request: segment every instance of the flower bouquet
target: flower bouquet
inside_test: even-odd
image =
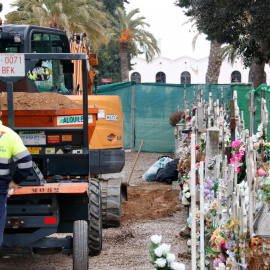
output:
[[[172,253],[170,253],[170,245],[164,243],[160,244],[162,237],[163,236],[156,235],[152,235],[150,241],[150,253],[152,261],[151,262],[154,267],[159,270],[185,270],[185,265],[181,263],[176,262],[175,259],[175,255]]]

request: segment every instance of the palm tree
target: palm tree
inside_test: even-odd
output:
[[[206,76],[206,83],[209,84],[218,84],[218,80],[222,63],[221,50],[221,44],[216,41],[217,40],[212,40],[210,44],[210,49],[208,65]],[[193,50],[195,49],[195,45],[198,38],[201,33],[202,32],[198,32],[194,37],[192,41],[192,46]],[[188,21],[189,22],[191,22],[195,19],[193,18]]]
[[[122,81],[124,82],[130,80],[128,75],[129,71],[128,60],[128,50],[130,50],[132,57],[137,56],[139,54],[144,53],[147,61],[151,61],[154,57],[156,53],[159,53],[158,43],[154,36],[149,32],[144,29],[145,26],[149,27],[150,25],[144,21],[146,18],[142,16],[135,18],[133,17],[139,13],[139,9],[135,9],[126,14],[124,9],[118,7],[115,12],[117,18],[112,18],[113,26],[111,30],[111,39],[117,41],[120,45],[121,67],[121,71]],[[142,51],[139,50],[141,47]]]
[[[96,0],[18,0],[11,6],[19,8],[17,10],[7,14],[5,23],[25,24],[29,24],[42,26],[61,29],[66,31],[68,35],[72,32],[85,32],[90,37],[92,45],[97,46],[99,42],[107,43],[108,39],[106,32],[105,26],[109,26],[110,24],[106,14],[101,11],[102,3]]]

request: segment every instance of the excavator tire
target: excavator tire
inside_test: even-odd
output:
[[[92,179],[90,180],[89,189],[89,218],[88,239],[89,255],[95,256],[100,254],[100,253],[102,249],[102,197],[100,185],[99,181],[96,179]]]
[[[120,221],[122,210],[121,186],[121,179],[117,178],[111,178],[113,179],[104,180],[100,180],[102,188],[102,215],[103,227],[109,228],[112,227],[119,227],[120,225]]]

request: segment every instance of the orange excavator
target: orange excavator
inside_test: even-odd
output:
[[[98,254],[102,247],[102,227],[115,227],[120,225],[121,209],[121,195],[122,179],[116,175],[123,170],[125,159],[123,147],[123,115],[120,99],[116,96],[102,96],[92,95],[95,74],[92,65],[97,64],[97,58],[95,54],[91,54],[85,42],[77,37],[70,43],[65,32],[60,30],[28,25],[5,25],[0,27],[0,57],[9,57],[13,59],[20,57],[25,57],[25,76],[13,77],[7,74],[0,73],[0,91],[7,92],[9,103],[12,98],[12,92],[27,92],[31,93],[44,92],[50,92],[62,94],[75,101],[83,104],[83,109],[76,112],[72,110],[37,110],[17,111],[9,104],[8,110],[3,112],[3,122],[11,127],[19,134],[32,155],[34,165],[31,176],[8,200],[7,215],[7,223],[4,239],[4,247],[0,253],[29,253],[34,252],[42,254],[52,252],[73,253],[75,260],[74,269],[88,269],[88,261],[85,254]],[[58,232],[73,232],[73,242],[69,238],[58,240],[47,236]],[[36,73],[38,79],[31,79],[31,72]],[[102,176],[110,174],[110,178]],[[86,235],[87,242],[82,239]]]
[[[48,54],[52,56],[64,53],[75,55],[79,53],[86,54],[87,62],[86,70],[82,70],[81,60],[71,60],[63,62],[63,60],[40,60],[35,66],[42,66],[49,70],[50,77],[48,80],[40,81],[29,80],[26,76],[19,81],[14,82],[13,87],[13,92],[51,92],[60,93],[73,100],[79,103],[83,104],[82,93],[82,79],[87,80],[88,98],[88,107],[98,107],[98,114],[96,127],[90,143],[90,168],[91,174],[100,179],[103,191],[103,225],[107,227],[116,226],[120,226],[121,206],[121,196],[126,197],[126,188],[123,184],[123,177],[118,177],[124,166],[125,162],[125,153],[123,147],[123,115],[121,103],[119,96],[111,96],[93,95],[93,89],[96,74],[92,66],[98,65],[97,54],[91,53],[87,43],[85,34],[74,34],[69,41],[65,32],[61,30],[29,25],[4,25],[0,27],[0,53],[37,53]],[[7,84],[4,82],[0,82],[0,90],[7,91]],[[106,180],[106,175],[112,176],[112,179]],[[117,204],[118,211],[114,208]]]

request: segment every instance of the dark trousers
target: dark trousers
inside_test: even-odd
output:
[[[3,237],[4,231],[6,220],[6,211],[7,195],[5,194],[0,194],[0,249],[1,249],[3,241]]]

